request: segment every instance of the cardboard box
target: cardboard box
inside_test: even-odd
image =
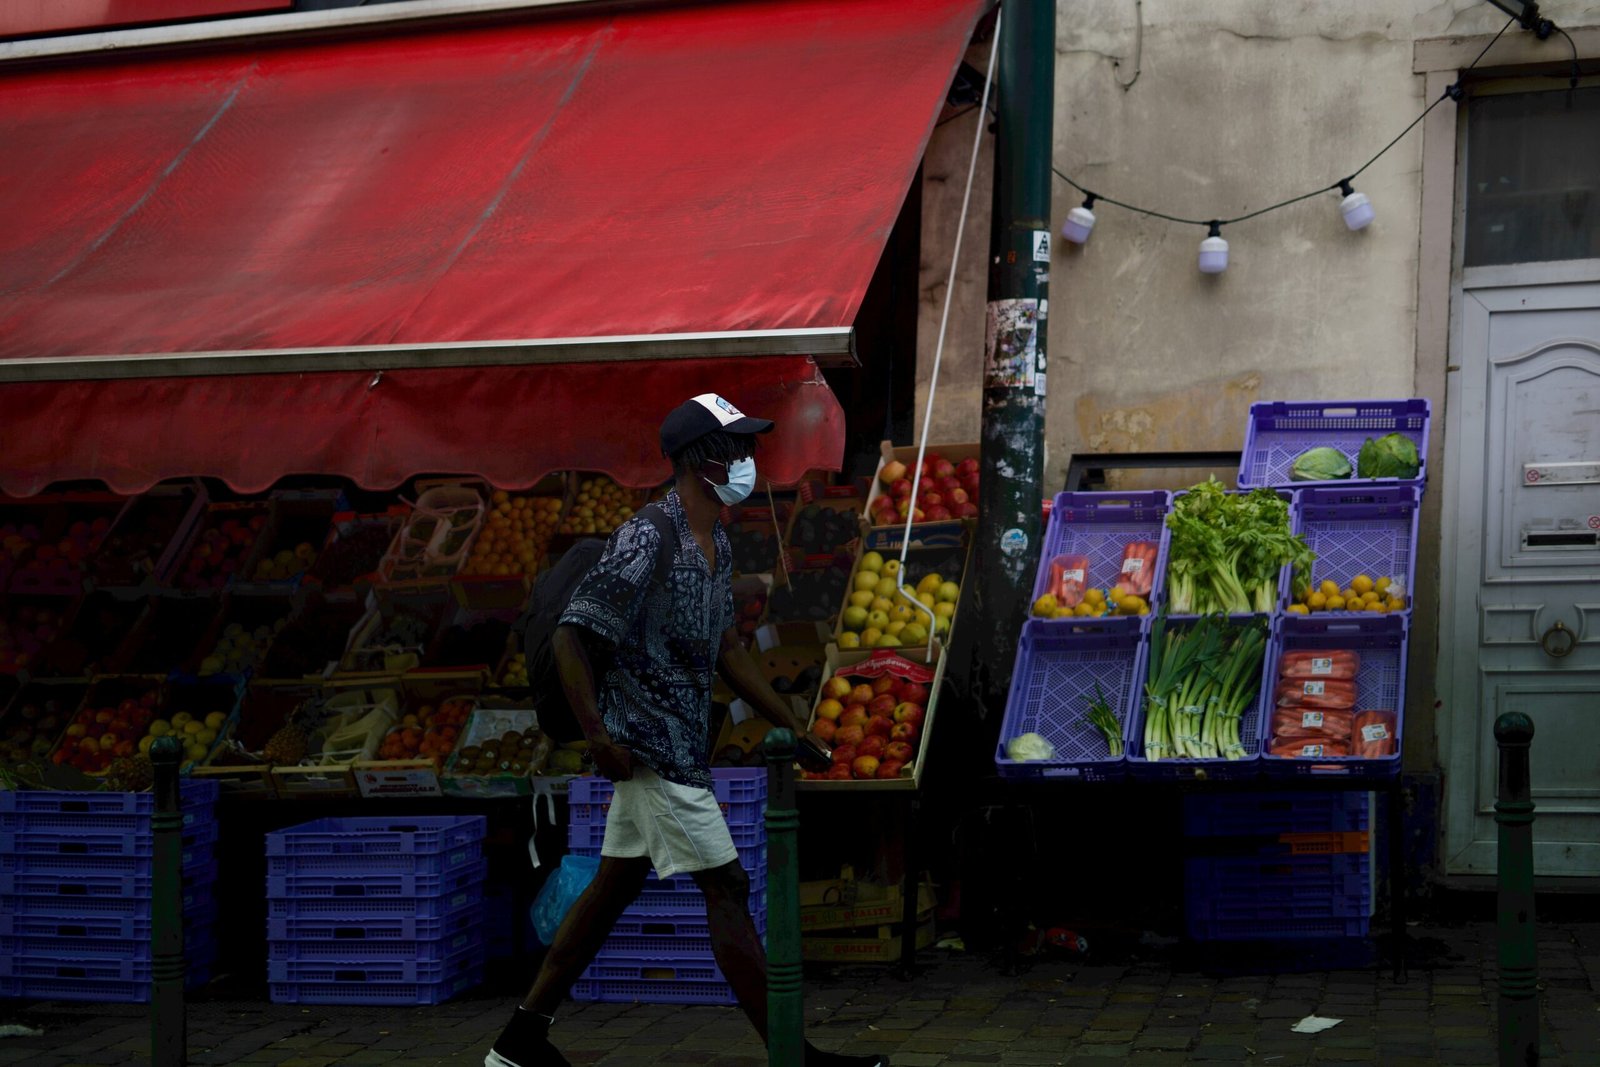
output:
[[[357,791],[351,768],[338,766],[323,767],[281,766],[272,768],[270,773],[277,798],[290,800],[356,796]]]
[[[272,766],[265,764],[249,764],[251,765],[199,766],[190,769],[191,778],[217,781],[221,790],[229,795],[257,799],[276,799],[277,793],[272,776]]]
[[[903,952],[902,939],[898,927],[882,926],[871,932],[858,931],[859,936],[802,936],[802,960],[810,962],[828,962],[844,964],[875,963],[895,963],[901,959]],[[931,917],[918,923],[914,937],[916,950],[928,949],[934,942],[935,926]]]
[[[833,895],[824,894],[816,904],[804,904],[807,897],[802,883],[802,903],[800,924],[803,935],[818,931],[846,930],[900,923],[903,918],[903,894],[900,885],[883,886],[872,883],[850,882],[825,883],[841,890]],[[931,885],[922,882],[917,889],[917,917],[919,921],[931,917],[937,903]]]
[[[829,646],[824,671],[824,680],[840,672],[870,676],[888,671],[907,674],[915,680],[927,685],[929,693],[922,729],[917,741],[916,757],[898,778],[881,780],[829,780],[801,777],[796,784],[799,790],[909,791],[919,788],[926,764],[925,756],[929,749],[928,739],[933,729],[945,665],[945,649],[935,641],[931,657],[926,648],[843,651],[836,646]],[[808,726],[815,721],[816,709],[814,703]]]
[[[897,460],[907,465],[909,478],[917,461],[918,449],[917,445],[895,446],[890,442],[886,441],[880,443],[880,459],[870,484],[870,489],[862,510],[862,521],[869,526],[874,526],[871,510],[874,501],[889,491],[881,479],[882,468],[891,460]],[[981,445],[977,443],[961,443],[957,444],[928,444],[925,455],[937,455],[955,464],[970,458],[976,459],[981,457]]]
[[[377,797],[442,796],[437,766],[429,759],[412,760],[359,761],[351,768],[354,784],[363,798]]]
[[[917,524],[913,526],[910,545],[905,554],[906,584],[914,589],[921,578],[930,573],[937,573],[961,586],[966,584],[972,550],[973,528],[969,523],[951,521],[947,522]],[[900,559],[902,545],[906,543],[904,527],[879,527],[865,530],[851,568],[851,579],[834,620],[833,640],[836,644],[843,632],[843,610],[850,605],[850,597],[853,592],[853,576],[859,571],[861,560],[867,552],[877,552],[886,559]],[[951,615],[952,631],[957,618]],[[943,637],[944,643],[949,644],[948,634]]]
[[[480,797],[525,796],[534,793],[530,774],[500,773],[489,775],[459,773],[458,754],[464,747],[481,745],[486,740],[499,738],[508,730],[526,731],[539,729],[538,715],[530,703],[521,703],[502,698],[480,697],[478,707],[474,709],[451,754],[446,761],[440,785],[446,795]]]

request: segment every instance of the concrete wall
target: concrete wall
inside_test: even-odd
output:
[[[1092,241],[1080,248],[1057,239],[1051,287],[1047,486],[1058,487],[1074,451],[1185,450],[1238,447],[1247,406],[1257,398],[1414,396],[1421,137],[1415,130],[1355,183],[1374,200],[1378,221],[1360,234],[1345,230],[1334,192],[1225,230],[1233,262],[1221,277],[1198,274],[1195,253],[1205,232],[1101,205]],[[1425,106],[1423,78],[1413,73],[1413,42],[1419,38],[1495,31],[1506,17],[1479,0],[1279,0],[1061,0],[1058,13],[1055,158],[1059,167],[1092,190],[1192,219],[1237,215],[1332,182],[1358,168]],[[978,439],[992,139],[984,139],[932,424],[935,442]],[[976,114],[968,114],[936,129],[926,166],[919,336],[919,428]],[[1564,0],[1546,13],[1569,26],[1600,23],[1600,1]],[[1054,229],[1082,197],[1058,179],[1054,192]],[[988,50],[978,47],[968,58],[981,68]]]

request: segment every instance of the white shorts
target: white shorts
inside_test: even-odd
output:
[[[651,770],[636,765],[631,780],[615,783],[615,793],[608,812],[601,856],[619,858],[649,856],[660,878],[721,867],[739,858],[721,808],[711,791],[663,780]]]

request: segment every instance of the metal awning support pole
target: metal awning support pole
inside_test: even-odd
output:
[[[1007,0],[999,33],[997,113],[981,443],[980,522],[977,547],[977,632],[985,636],[977,644],[976,678],[988,710],[998,717],[1004,702],[1022,621],[1026,616],[1041,542],[1046,384],[1046,344],[1051,246],[1051,176],[1056,0]]]
[[[151,818],[153,873],[151,908],[151,934],[152,986],[151,991],[152,1067],[182,1067],[187,1061],[182,866],[182,816],[179,781],[181,750],[176,738],[168,736],[156,739],[149,752],[153,773],[154,809]]]
[[[769,731],[762,745],[768,768],[768,796],[766,816],[768,859],[768,1060],[770,1067],[801,1067],[804,1059],[803,998],[798,867],[798,836],[799,814],[796,808],[795,772],[796,738],[791,731],[779,728]]]
[[[1507,712],[1497,718],[1493,731],[1499,747],[1499,771],[1495,818],[1498,827],[1497,878],[1498,882],[1499,1062],[1503,1067],[1523,1067],[1539,1063],[1539,1005],[1537,987],[1537,942],[1533,877],[1533,840],[1534,804],[1531,798],[1530,748],[1534,730],[1533,720],[1523,713]]]

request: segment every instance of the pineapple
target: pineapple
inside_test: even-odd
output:
[[[263,754],[267,762],[274,765],[295,765],[305,758],[309,752],[310,726],[320,715],[322,710],[321,701],[309,700],[297,708],[289,716],[284,725],[269,738],[263,748]]]
[[[153,786],[153,767],[151,762],[144,754],[116,758],[106,770],[105,781],[109,789],[120,792],[144,792]]]

